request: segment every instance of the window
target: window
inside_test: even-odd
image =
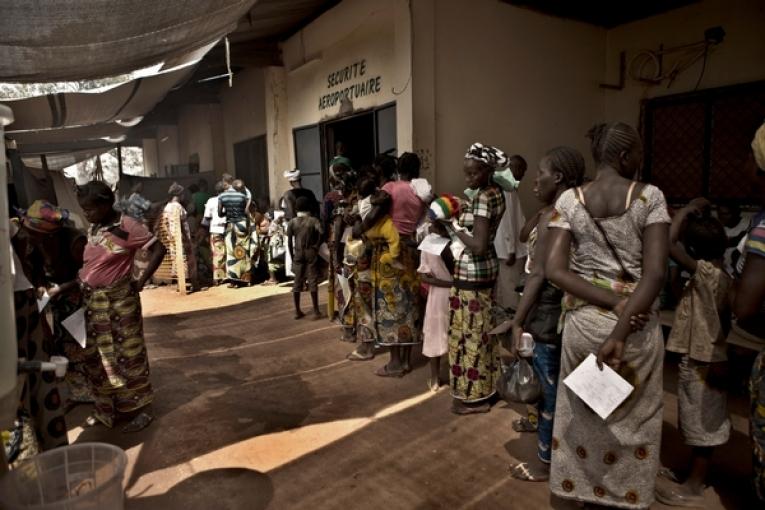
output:
[[[712,200],[735,199],[744,204],[757,204],[759,197],[752,196],[748,162],[751,152],[750,144],[754,133],[765,118],[765,81],[663,97],[644,101],[642,107],[643,138],[645,142],[645,179],[661,188],[670,203],[684,203],[698,196],[706,196]]]

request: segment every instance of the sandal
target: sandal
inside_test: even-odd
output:
[[[370,360],[374,358],[374,354],[372,353],[369,354],[365,356],[365,355],[360,354],[355,350],[354,350],[346,356],[346,360],[347,359],[351,361],[366,361]]]
[[[427,382],[427,385],[431,392],[438,392],[440,388],[440,381],[436,378],[429,378]]]
[[[525,417],[513,421],[512,426],[513,430],[519,433],[530,432],[537,432],[537,426],[532,423],[529,419]]]
[[[403,370],[392,371],[388,369],[388,365],[386,364],[381,367],[375,371],[375,375],[382,377],[391,377],[400,378],[405,375],[405,371]]]
[[[145,412],[141,412],[126,425],[122,430],[123,433],[131,433],[140,431],[144,429],[150,425],[153,421],[153,416]]]
[[[524,462],[519,463],[511,466],[510,471],[511,476],[517,480],[533,482],[541,482],[549,480],[549,474],[545,474],[537,475],[533,474],[529,468],[528,463]]]
[[[461,415],[488,413],[491,408],[489,404],[485,403],[475,406],[469,406],[463,403],[453,403],[451,409],[454,414]]]

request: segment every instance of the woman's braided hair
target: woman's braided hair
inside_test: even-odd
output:
[[[629,151],[635,144],[640,142],[640,138],[636,130],[631,126],[622,122],[607,123],[596,124],[588,131],[587,136],[591,141],[591,145],[592,155],[597,165],[605,164],[609,164],[616,167],[619,161],[620,155],[623,151]]]
[[[558,146],[548,151],[546,154],[552,170],[561,174],[563,178],[563,183],[567,189],[581,185],[582,183],[585,171],[585,162],[583,157],[579,151],[570,147],[564,146]]]

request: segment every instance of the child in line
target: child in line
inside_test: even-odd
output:
[[[420,264],[417,272],[421,274],[421,281],[429,286],[423,324],[423,341],[422,354],[429,358],[430,374],[427,383],[430,390],[434,392],[440,388],[440,361],[442,356],[448,353],[448,337],[450,318],[449,296],[453,281],[452,274],[454,266],[454,261],[447,242],[440,255],[421,249]],[[459,205],[455,197],[445,195],[433,201],[429,210],[428,215],[431,220],[428,237],[448,239],[448,234],[443,225],[436,220],[446,220],[456,216],[459,210]]]
[[[670,232],[670,255],[679,266],[692,275],[685,287],[676,311],[675,321],[667,343],[667,350],[682,354],[678,386],[678,406],[679,426],[687,444],[693,448],[688,477],[682,485],[662,479],[656,484],[656,499],[671,506],[703,505],[703,491],[709,463],[714,447],[725,444],[729,438],[731,425],[728,414],[726,393],[721,384],[727,363],[726,340],[731,318],[730,298],[733,281],[724,269],[724,256],[727,245],[727,238],[723,225],[708,214],[710,203],[702,198],[693,201],[675,215]]]
[[[293,295],[295,310],[295,319],[300,319],[305,316],[300,307],[300,295],[304,288],[307,280],[313,306],[314,320],[322,318],[318,303],[319,248],[322,240],[322,228],[319,220],[309,214],[312,206],[309,198],[300,196],[296,201],[297,216],[290,221],[287,228],[288,248],[292,261],[292,268],[294,275]]]
[[[373,241],[384,241],[387,245],[387,249],[380,257],[381,264],[387,264],[397,269],[403,269],[401,263],[397,260],[400,254],[400,240],[398,232],[389,214],[386,214],[373,226],[368,230],[364,232],[364,237]],[[370,211],[372,206],[371,201],[372,196],[376,188],[375,182],[371,179],[364,179],[359,185],[359,195],[361,199],[359,203],[359,210],[362,221]]]

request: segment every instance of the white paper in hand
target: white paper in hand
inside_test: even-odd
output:
[[[42,296],[42,297],[37,300],[38,307],[38,311],[41,313],[47,305],[50,300],[50,297],[46,291]]]
[[[440,256],[449,242],[449,239],[433,233],[426,236],[418,246],[418,250],[438,256]]]
[[[604,420],[627,398],[635,388],[608,366],[604,364],[602,372],[597,366],[596,358],[592,353],[573,371],[562,382],[570,389]]]
[[[85,312],[86,308],[82,307],[71,315],[62,321],[62,325],[79,344],[83,348],[85,348],[87,335],[86,334],[86,325]]]

